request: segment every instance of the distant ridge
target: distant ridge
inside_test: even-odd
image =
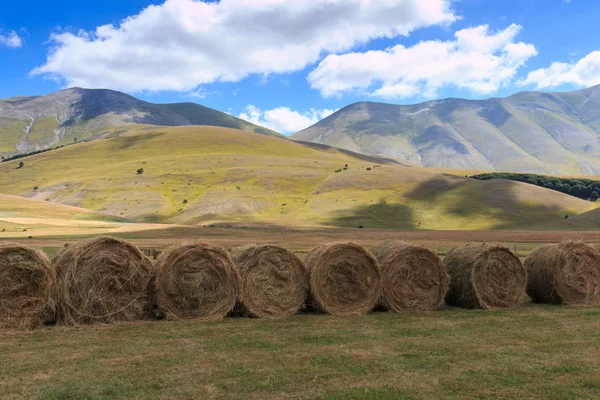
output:
[[[6,157],[45,149],[86,139],[95,139],[101,137],[110,129],[133,124],[144,124],[164,126],[203,125],[233,128],[271,136],[282,136],[277,133],[216,110],[193,103],[153,104],[120,92],[106,89],[93,89],[71,88],[44,96],[16,97],[0,100],[0,156]]]
[[[423,167],[539,173],[546,174],[600,175],[600,86],[566,93],[523,92],[504,98],[493,98],[485,100],[446,99],[405,106],[370,102],[351,104],[305,130],[292,135],[292,139],[325,144],[367,154],[397,157]]]

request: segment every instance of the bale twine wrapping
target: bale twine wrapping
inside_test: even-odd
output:
[[[187,319],[216,320],[224,318],[235,306],[239,291],[239,275],[228,253],[222,248],[199,242],[194,242],[173,246],[162,253],[157,262],[156,290],[158,311],[170,320]]]
[[[451,278],[450,287],[446,299],[448,304],[468,308],[480,308],[489,310],[508,307],[516,305],[524,295],[527,283],[527,272],[517,256],[512,253],[507,247],[496,245],[481,244],[483,245],[468,245],[456,248],[450,251],[443,261]]]
[[[600,305],[600,252],[595,248],[582,242],[565,242],[558,244],[552,244],[539,247],[533,250],[524,262],[528,272],[528,277],[527,293],[535,303],[583,305]]]
[[[252,245],[233,250],[234,260],[240,274],[241,281],[240,298],[241,308],[250,315],[261,318],[279,318],[295,314],[303,307],[309,291],[308,276],[305,266],[299,258],[288,250],[272,245]]]
[[[377,262],[373,255],[363,247],[353,243],[335,243],[320,246],[313,250],[307,257],[305,261],[308,270],[312,305],[317,309],[335,315],[363,315],[372,310],[377,303],[381,295],[381,273]]]
[[[151,263],[136,246],[122,239],[110,237],[97,237],[66,247],[54,261],[57,277],[57,319],[59,323],[72,324],[107,323],[148,319],[152,317],[152,288],[153,268]]]
[[[53,298],[55,286],[55,275],[48,257],[39,250],[13,243],[0,244],[0,327],[7,328],[30,329],[44,324],[52,318],[53,310]]]
[[[403,311],[426,311],[438,309],[442,306],[449,286],[449,277],[442,262],[438,256],[428,249],[405,242],[388,240],[372,249],[372,253],[378,261],[381,269],[383,293],[380,302],[380,307],[398,312]]]

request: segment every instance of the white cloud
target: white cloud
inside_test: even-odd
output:
[[[526,78],[519,82],[522,86],[533,84],[537,89],[546,88],[551,88],[559,86],[563,84],[571,84],[582,87],[594,86],[600,84],[600,51],[595,51],[574,63],[569,63],[553,62],[549,67],[536,70],[529,73]]]
[[[447,86],[468,90],[480,94],[491,94],[512,81],[518,70],[531,57],[538,53],[533,45],[513,41],[522,28],[518,25],[514,24],[503,30],[492,33],[487,25],[456,31],[454,41],[422,41],[409,48],[398,45],[382,51],[357,52],[340,55],[329,55],[307,76],[311,87],[319,90],[323,96],[328,97],[342,94],[346,92],[366,92],[375,97],[390,98],[405,98],[417,95],[427,98],[435,97],[440,89]]]
[[[13,31],[8,32],[6,35],[1,32],[0,33],[0,46],[6,46],[12,48],[18,48],[22,46],[22,40],[18,34],[13,30]]]
[[[245,112],[241,113],[238,117],[255,124],[260,125],[284,134],[289,134],[297,132],[309,127],[337,111],[326,109],[321,110],[311,109],[306,112],[302,112],[294,111],[287,107],[279,107],[269,110],[264,111],[252,105],[248,105],[245,109]]]
[[[457,19],[450,7],[450,0],[224,0],[218,2],[207,2],[195,0],[168,0],[163,4],[146,8],[139,14],[123,20],[118,26],[108,25],[100,26],[93,32],[59,32],[51,36],[52,46],[45,64],[33,70],[31,74],[64,80],[68,86],[105,87],[133,92],[145,90],[155,91],[162,90],[189,91],[202,84],[221,81],[238,81],[250,74],[282,73],[300,70],[317,61],[325,54],[346,51],[357,45],[377,38],[407,35],[417,28],[435,25],[448,25]]]

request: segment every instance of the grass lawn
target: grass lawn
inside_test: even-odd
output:
[[[437,312],[418,314],[375,313],[363,318],[355,317],[338,318],[325,315],[301,315],[278,321],[232,318],[219,322],[150,322],[114,326],[52,327],[29,332],[0,331],[0,397],[7,399],[35,398],[44,399],[174,399],[234,398],[265,399],[296,398],[361,399],[600,399],[600,308],[545,306],[527,304],[516,309],[490,312],[450,308]]]

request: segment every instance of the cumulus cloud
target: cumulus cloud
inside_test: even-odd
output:
[[[300,112],[292,110],[287,107],[279,107],[269,110],[264,111],[253,105],[248,105],[243,112],[238,117],[255,124],[260,125],[284,134],[291,134],[302,130],[316,123],[337,111],[326,109],[321,110],[311,109],[306,112]]]
[[[558,87],[563,84],[571,84],[582,87],[594,86],[600,84],[600,51],[594,51],[576,62],[570,63],[553,62],[549,67],[536,70],[530,72],[525,79],[522,80],[518,83],[523,86],[528,85],[535,85],[537,89]]]
[[[383,98],[405,98],[417,95],[428,98],[435,97],[441,88],[450,86],[480,94],[491,94],[512,81],[518,70],[531,57],[538,53],[534,45],[514,41],[521,29],[521,26],[514,24],[503,30],[492,32],[487,24],[455,32],[455,41],[422,41],[410,47],[398,45],[385,50],[376,50],[327,56],[307,77],[312,88],[320,90],[321,94],[326,97],[339,95],[349,92],[360,92]]]
[[[347,51],[357,45],[378,38],[406,35],[421,27],[449,24],[456,20],[448,0],[224,0],[217,2],[190,0],[168,0],[160,5],[150,6],[138,14],[121,21],[119,25],[98,26],[93,32],[58,32],[51,36],[52,46],[45,64],[34,69],[32,74],[63,80],[68,86],[105,87],[135,92],[145,90],[155,91],[162,90],[189,91],[205,83],[237,81],[251,74],[285,73],[300,70],[317,61],[325,54]]]
[[[5,34],[4,33],[0,31],[0,46],[6,46],[12,48],[18,48],[22,46],[22,40],[20,36],[13,30]]]

